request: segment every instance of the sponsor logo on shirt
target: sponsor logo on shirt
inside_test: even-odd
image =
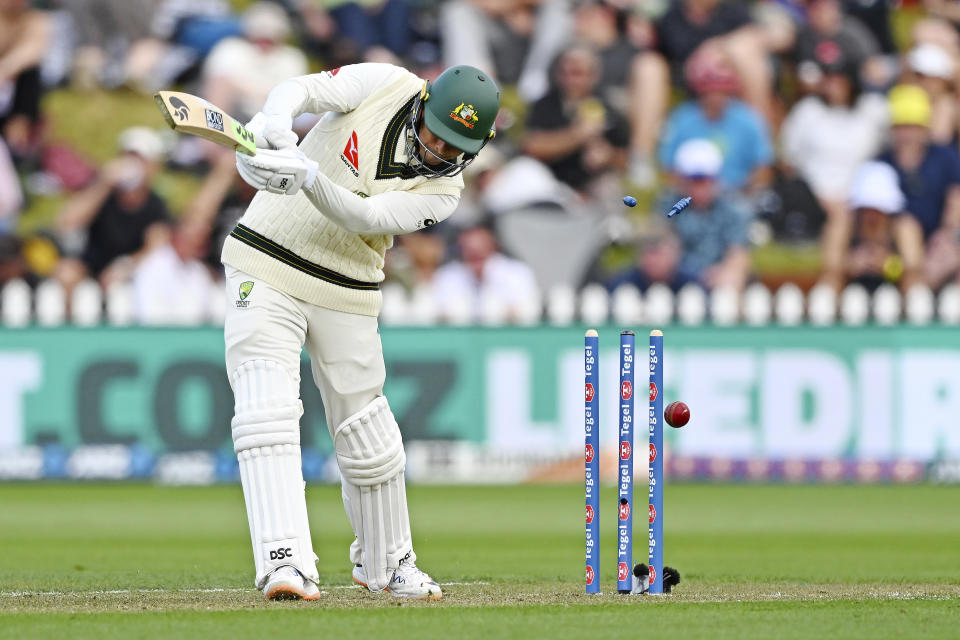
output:
[[[340,154],[340,158],[355,177],[359,177],[359,165],[358,140],[356,131],[354,130],[347,142],[342,153]]]

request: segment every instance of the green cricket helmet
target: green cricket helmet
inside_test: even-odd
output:
[[[458,175],[474,159],[479,152],[495,135],[494,123],[499,109],[500,93],[496,84],[488,75],[476,68],[468,65],[458,65],[447,69],[437,77],[433,83],[427,82],[413,106],[408,124],[407,154],[413,161],[411,165],[417,173],[431,177]],[[421,153],[432,153],[420,140],[418,129],[421,120],[433,135],[464,152],[454,162],[435,157],[441,162],[431,165],[420,160]]]

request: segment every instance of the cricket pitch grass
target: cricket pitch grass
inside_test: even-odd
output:
[[[351,537],[336,486],[309,487],[307,493],[324,597],[318,602],[266,603],[252,586],[252,560],[240,487],[166,488],[143,484],[0,484],[0,638],[257,638],[615,638],[897,638],[960,638],[960,486],[777,486],[671,485],[666,491],[666,563],[679,569],[683,580],[672,595],[625,596],[615,593],[615,493],[612,487],[601,491],[602,595],[584,595],[583,487],[579,486],[459,487],[412,487],[409,498],[419,565],[445,585],[442,602],[401,602],[385,594],[373,594],[352,586],[347,551]],[[639,561],[645,551],[643,522],[637,522],[635,548]]]

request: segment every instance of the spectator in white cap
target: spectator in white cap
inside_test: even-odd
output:
[[[204,98],[224,109],[240,121],[247,121],[259,110],[271,89],[282,81],[292,77],[304,75],[308,72],[307,59],[301,50],[283,43],[290,33],[290,22],[284,9],[276,3],[260,1],[253,4],[243,13],[242,21],[245,38],[227,38],[219,42],[210,53],[203,67]]]
[[[709,289],[721,286],[742,290],[750,273],[751,260],[748,245],[748,228],[753,214],[744,200],[732,192],[723,191],[719,179],[723,165],[723,157],[717,145],[707,139],[692,139],[680,145],[673,159],[673,180],[677,189],[668,191],[659,207],[666,211],[680,196],[692,196],[691,207],[675,218],[674,230],[681,243],[681,255],[678,271],[683,277],[697,282]]]
[[[793,174],[807,184],[825,215],[825,221],[821,233],[822,283],[838,290],[845,278],[843,260],[849,245],[850,213],[846,202],[853,177],[858,167],[880,151],[889,125],[888,104],[882,92],[857,78],[858,59],[845,53],[842,47],[824,45],[813,50],[814,58],[798,65],[799,72],[809,75],[808,83],[815,91],[798,101],[790,110],[781,128],[781,164],[785,172]]]
[[[921,43],[910,50],[905,57],[905,74],[904,81],[918,85],[926,91],[930,99],[931,107],[930,136],[932,141],[941,144],[950,144],[955,140],[960,124],[958,117],[957,97],[954,91],[954,82],[956,74],[955,61],[949,52],[938,44],[930,43]]]
[[[896,282],[905,290],[923,281],[924,242],[922,229],[917,220],[906,212],[906,198],[899,185],[899,179],[894,168],[885,162],[873,161],[861,166],[856,175],[850,193],[849,204],[855,215],[852,243],[847,262],[847,271],[850,278],[872,290],[884,282]]]

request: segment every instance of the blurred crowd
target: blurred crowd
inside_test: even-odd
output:
[[[235,174],[233,154],[200,140],[174,137],[161,130],[160,118],[120,132],[114,158],[97,167],[78,149],[48,139],[46,100],[60,91],[148,97],[158,89],[175,88],[203,96],[243,121],[257,112],[270,88],[284,78],[362,61],[393,62],[431,79],[450,64],[471,63],[491,73],[504,89],[496,141],[468,168],[461,208],[446,224],[398,238],[387,264],[388,278],[447,321],[470,322],[492,307],[507,318],[531,317],[550,289],[599,284],[611,291],[629,284],[644,292],[656,283],[677,292],[689,285],[739,294],[754,281],[840,291],[849,284],[936,292],[960,279],[960,1],[936,0],[346,0],[0,0],[0,285],[21,278],[33,288],[46,279],[62,284],[66,300],[83,281],[130,288],[136,319],[146,323],[182,322],[207,311],[209,292],[220,286],[219,248],[254,193]],[[178,210],[157,188],[158,176],[180,173],[196,177],[199,186]],[[773,276],[756,268],[756,251],[792,256],[799,249],[814,248],[816,265],[792,268],[788,257]],[[58,204],[49,224],[37,225],[29,219],[53,193]],[[670,220],[663,213],[684,195],[693,197],[690,208]],[[308,113],[295,124],[304,133],[316,120]],[[623,206],[624,194],[637,195],[638,208]]]

